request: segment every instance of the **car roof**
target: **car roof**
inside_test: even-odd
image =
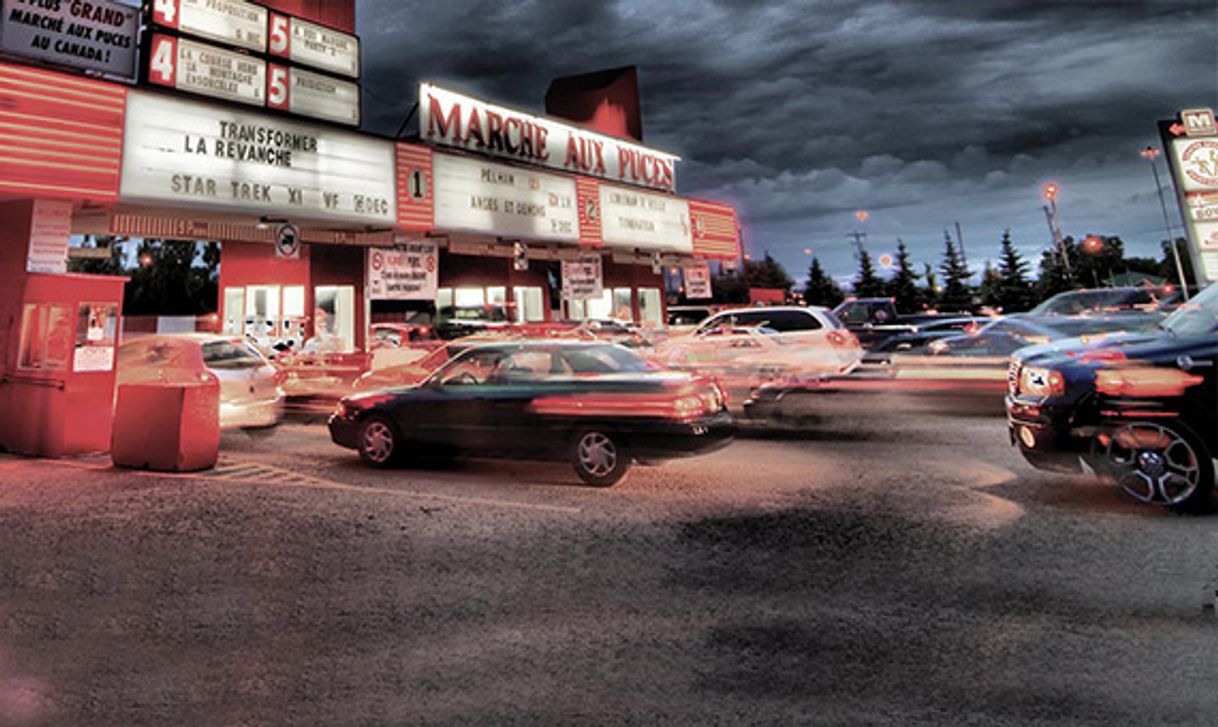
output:
[[[820,312],[826,313],[830,312],[828,308],[817,306],[752,306],[719,310],[715,315],[719,315],[731,313],[752,312],[765,312],[769,311],[782,312],[797,311]]]
[[[123,341],[123,345],[145,342],[160,341],[177,341],[190,342],[202,344],[223,341],[235,343],[244,342],[241,336],[233,335],[226,335],[203,332],[194,332],[192,333],[153,334],[127,338]]]

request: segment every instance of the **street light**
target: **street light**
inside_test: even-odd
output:
[[[1055,250],[1062,260],[1066,273],[1070,274],[1070,265],[1068,253],[1065,249],[1060,220],[1055,201],[1060,189],[1057,184],[1050,182],[1043,186],[1042,193],[1045,199],[1049,202],[1048,206],[1043,206],[1050,229],[1052,242]]]
[[[1183,269],[1177,244],[1172,232],[1166,205],[1155,162],[1156,158],[1160,155],[1160,151],[1149,145],[1139,152],[1140,156],[1148,160],[1152,170],[1167,234],[1167,239],[1170,245],[1185,301],[1189,300],[1189,292]]]
[[[805,247],[803,250],[804,254],[808,255],[812,255],[813,251],[811,247]]]
[[[1083,242],[1083,248],[1087,253],[1094,254],[1100,253],[1104,247],[1103,239],[1096,235],[1088,235]]]

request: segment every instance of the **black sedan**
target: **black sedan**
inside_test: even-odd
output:
[[[1193,512],[1209,506],[1214,485],[1214,456],[1218,446],[1218,286],[1212,286],[1165,319],[1157,332],[1116,334],[1088,344],[1079,339],[1021,350],[1011,358],[1006,403],[1011,440],[1034,467],[1058,471],[1081,471],[1080,459],[1099,474],[1110,477],[1129,494],[1145,502]]]
[[[333,442],[357,451],[367,464],[383,468],[413,455],[443,453],[530,459],[569,459],[580,478],[591,485],[608,486],[623,478],[633,460],[648,463],[711,451],[729,443],[736,432],[721,389],[713,380],[662,370],[628,349],[613,344],[563,341],[529,341],[486,344],[468,348],[417,385],[371,392],[343,399],[328,423]]]

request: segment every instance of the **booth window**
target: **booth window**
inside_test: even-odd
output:
[[[27,370],[54,371],[64,370],[67,366],[74,341],[72,307],[64,304],[44,304],[26,304],[23,309],[18,362],[19,368]]]
[[[305,346],[305,351],[348,352],[353,350],[355,322],[354,286],[317,286],[315,289],[314,336]]]
[[[513,296],[516,308],[516,322],[522,322],[545,321],[544,299],[542,287],[536,286],[518,286],[513,288]]]
[[[640,322],[644,324],[657,325],[663,325],[662,296],[659,288],[638,288]]]

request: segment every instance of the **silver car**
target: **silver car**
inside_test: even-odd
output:
[[[256,348],[238,337],[195,333],[191,334],[153,335],[128,340],[119,347],[117,362],[117,384],[195,381],[206,372],[213,374],[220,382],[220,427],[257,429],[276,425],[282,416],[284,395],[280,385],[281,375]]]

